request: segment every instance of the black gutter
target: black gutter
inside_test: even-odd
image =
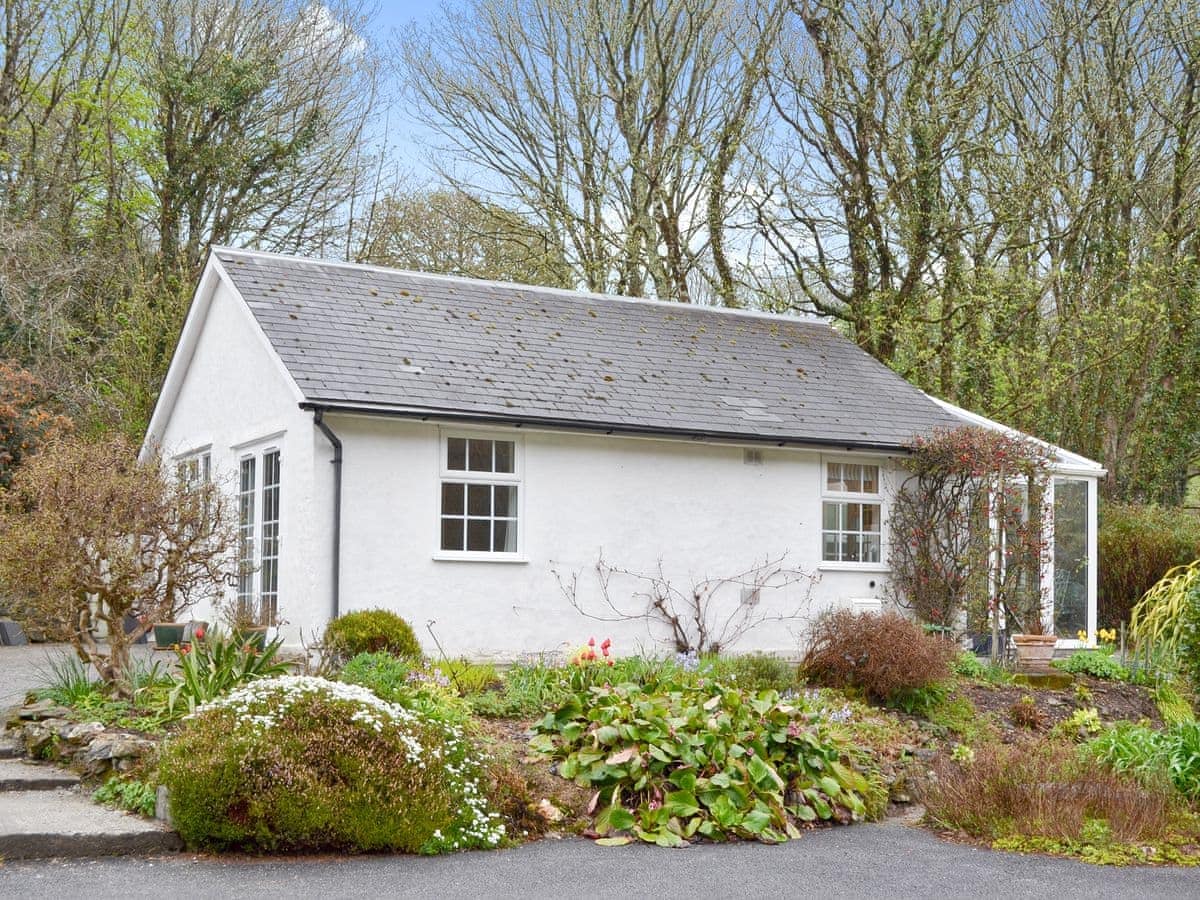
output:
[[[331,621],[337,619],[340,613],[340,559],[343,444],[323,419],[325,408],[320,406],[312,406],[315,425],[329,441],[333,448],[334,486],[332,546],[332,614]]]
[[[572,420],[568,421],[544,417],[512,416],[432,408],[387,406],[335,401],[314,400],[301,402],[300,408],[308,410],[419,420],[451,421],[519,427],[528,426],[553,430],[681,439],[722,441],[741,444],[747,443],[837,448],[845,450],[865,450],[894,453],[908,453],[910,448],[902,445],[803,437],[759,435],[736,432],[699,431],[658,427]]]

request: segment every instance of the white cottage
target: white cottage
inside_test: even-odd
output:
[[[578,573],[577,605],[604,614],[594,568],[599,558],[634,573],[659,570],[685,592],[696,578],[729,576],[769,557],[815,576],[749,597],[730,589],[719,603],[757,602],[756,616],[785,616],[751,630],[736,647],[794,654],[804,619],[838,603],[870,607],[886,595],[888,494],[898,477],[897,461],[912,436],[967,423],[1002,427],[921,393],[823,322],[442,276],[220,248],[206,264],[142,449],[157,448],[190,471],[225,479],[240,498],[242,573],[229,592],[277,611],[289,642],[319,630],[333,616],[356,608],[387,607],[406,617],[431,652],[434,634],[448,653],[504,659],[580,643],[590,634],[610,634],[619,650],[652,649],[663,633],[648,621],[597,622],[582,615],[559,587]],[[1054,555],[1057,630],[1071,645],[1079,630],[1095,635],[1097,480],[1104,471],[1091,460],[1057,449],[1053,499],[1060,539]],[[626,608],[636,584],[617,577],[609,591]]]

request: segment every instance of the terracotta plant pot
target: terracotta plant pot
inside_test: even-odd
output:
[[[1015,634],[1011,639],[1016,649],[1018,671],[1048,671],[1053,658],[1057,640],[1056,635]]]

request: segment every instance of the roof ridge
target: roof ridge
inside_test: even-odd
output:
[[[521,289],[540,292],[575,300],[585,299],[674,309],[686,313],[712,314],[761,319],[836,331],[830,323],[822,319],[756,310],[677,302],[645,297],[639,297],[487,279],[432,273],[373,264],[308,257],[269,251],[245,249],[220,245],[211,247],[212,254],[224,253],[281,260],[317,266],[331,266],[355,270],[402,275],[430,280],[457,284],[486,286],[504,289]]]

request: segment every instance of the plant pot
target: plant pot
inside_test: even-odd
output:
[[[1011,639],[1016,649],[1017,667],[1018,671],[1048,671],[1053,658],[1057,640],[1056,635],[1015,634]]]
[[[233,635],[239,643],[252,646],[259,650],[264,649],[266,645],[269,626],[250,626],[239,628],[233,631]]]
[[[168,649],[185,642],[185,636],[191,623],[181,622],[173,623],[155,623],[153,627],[155,643],[155,649]]]

